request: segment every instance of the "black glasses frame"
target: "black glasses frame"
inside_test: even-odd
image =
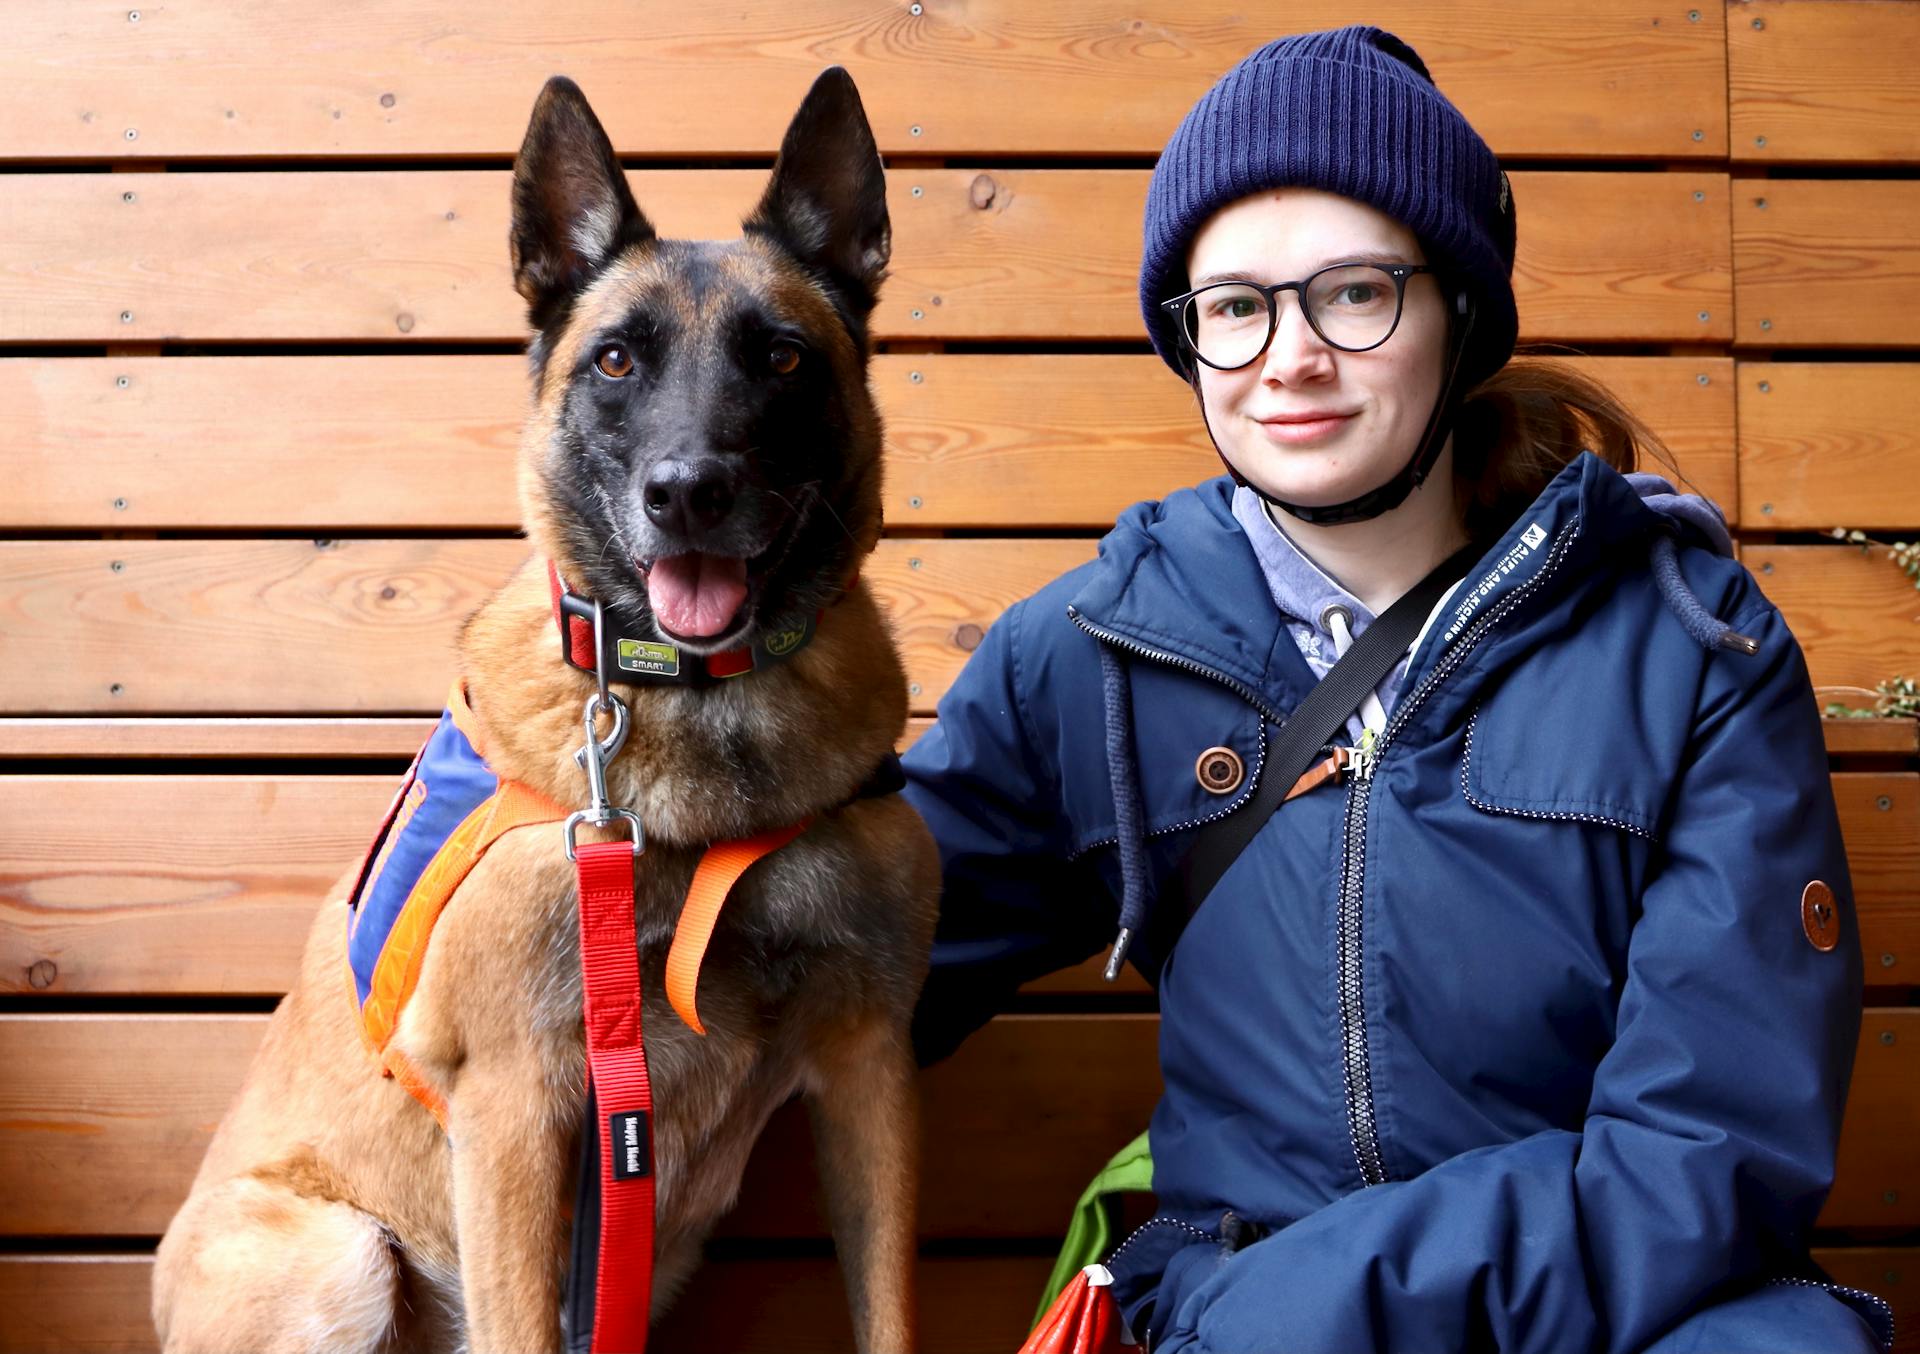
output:
[[[1239,370],[1259,360],[1267,353],[1277,328],[1279,310],[1276,296],[1284,291],[1293,291],[1305,317],[1318,338],[1333,348],[1348,352],[1367,352],[1384,344],[1395,332],[1402,317],[1407,279],[1419,273],[1438,274],[1432,266],[1377,262],[1372,260],[1350,260],[1327,265],[1301,280],[1268,285],[1246,280],[1218,281],[1160,302],[1160,308],[1173,317],[1183,346],[1199,361],[1219,371]],[[1393,276],[1396,287],[1396,307],[1392,323],[1379,341],[1362,347],[1350,347],[1331,338],[1322,329],[1305,301],[1308,287],[1326,272],[1361,266],[1376,268]],[[1210,361],[1200,352],[1181,317],[1184,307],[1202,294],[1227,286],[1257,291],[1264,297],[1268,313],[1267,334],[1248,360],[1229,366]]]

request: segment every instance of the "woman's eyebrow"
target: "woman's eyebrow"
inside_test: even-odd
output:
[[[1328,257],[1316,264],[1309,272],[1331,265],[1343,263],[1369,263],[1398,264],[1408,262],[1401,251],[1368,249],[1351,251]],[[1250,280],[1251,271],[1210,273],[1192,281],[1189,286],[1197,288],[1220,282]]]

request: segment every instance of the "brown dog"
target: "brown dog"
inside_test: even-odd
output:
[[[563,662],[547,568],[603,606],[608,630],[693,669],[708,655],[752,647],[764,665],[734,678],[663,686],[630,672],[612,689],[631,705],[631,733],[608,769],[610,800],[638,812],[647,842],[636,863],[637,932],[655,1113],[656,1318],[696,1264],[704,1236],[734,1200],[750,1149],[773,1110],[797,1091],[807,1100],[861,1350],[909,1347],[916,1127],[908,1021],[926,968],[938,887],[938,859],[921,821],[898,795],[855,798],[905,727],[905,676],[884,622],[855,570],[879,538],[880,428],[866,385],[868,320],[890,243],[880,160],[851,80],[836,68],[816,82],[789,129],[764,198],[734,242],[662,241],[636,206],[607,138],[575,85],[555,78],[541,95],[515,169],[512,241],[515,284],[531,307],[534,402],[518,465],[523,509],[536,557],[467,623],[459,651],[476,743],[494,772],[569,808],[585,804],[582,710],[596,679]],[[441,911],[389,1046],[426,1097],[444,1101],[445,1129],[367,1054],[348,965],[350,874],[317,917],[299,974],[158,1253],[153,1312],[167,1350],[558,1350],[568,1208],[586,1093],[575,879],[557,822],[499,836]],[[705,846],[806,820],[804,833],[748,870],[724,908],[699,984],[700,1036],[662,999],[664,956]]]

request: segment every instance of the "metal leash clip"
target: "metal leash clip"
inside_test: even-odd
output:
[[[630,826],[633,852],[636,856],[645,851],[643,824],[637,812],[611,804],[606,789],[606,767],[623,747],[629,729],[629,713],[624,701],[611,693],[603,663],[604,611],[598,600],[594,604],[594,637],[598,690],[586,699],[583,717],[585,743],[575,754],[575,761],[587,773],[590,805],[569,815],[564,824],[565,849],[568,860],[577,861],[576,833],[582,821],[599,828],[623,822]],[[612,713],[613,727],[604,739],[598,734],[597,715],[603,711]]]

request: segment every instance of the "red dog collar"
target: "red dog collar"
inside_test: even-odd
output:
[[[550,559],[548,567],[554,619],[559,631],[563,659],[568,665],[590,674],[603,670],[610,680],[634,684],[708,685],[715,680],[740,676],[784,661],[811,643],[825,607],[796,629],[761,636],[752,645],[702,656],[686,654],[674,643],[620,636],[610,631],[603,638],[607,648],[597,666],[594,651],[594,602],[569,588]],[[858,580],[857,570],[841,591],[840,600],[850,593]]]

